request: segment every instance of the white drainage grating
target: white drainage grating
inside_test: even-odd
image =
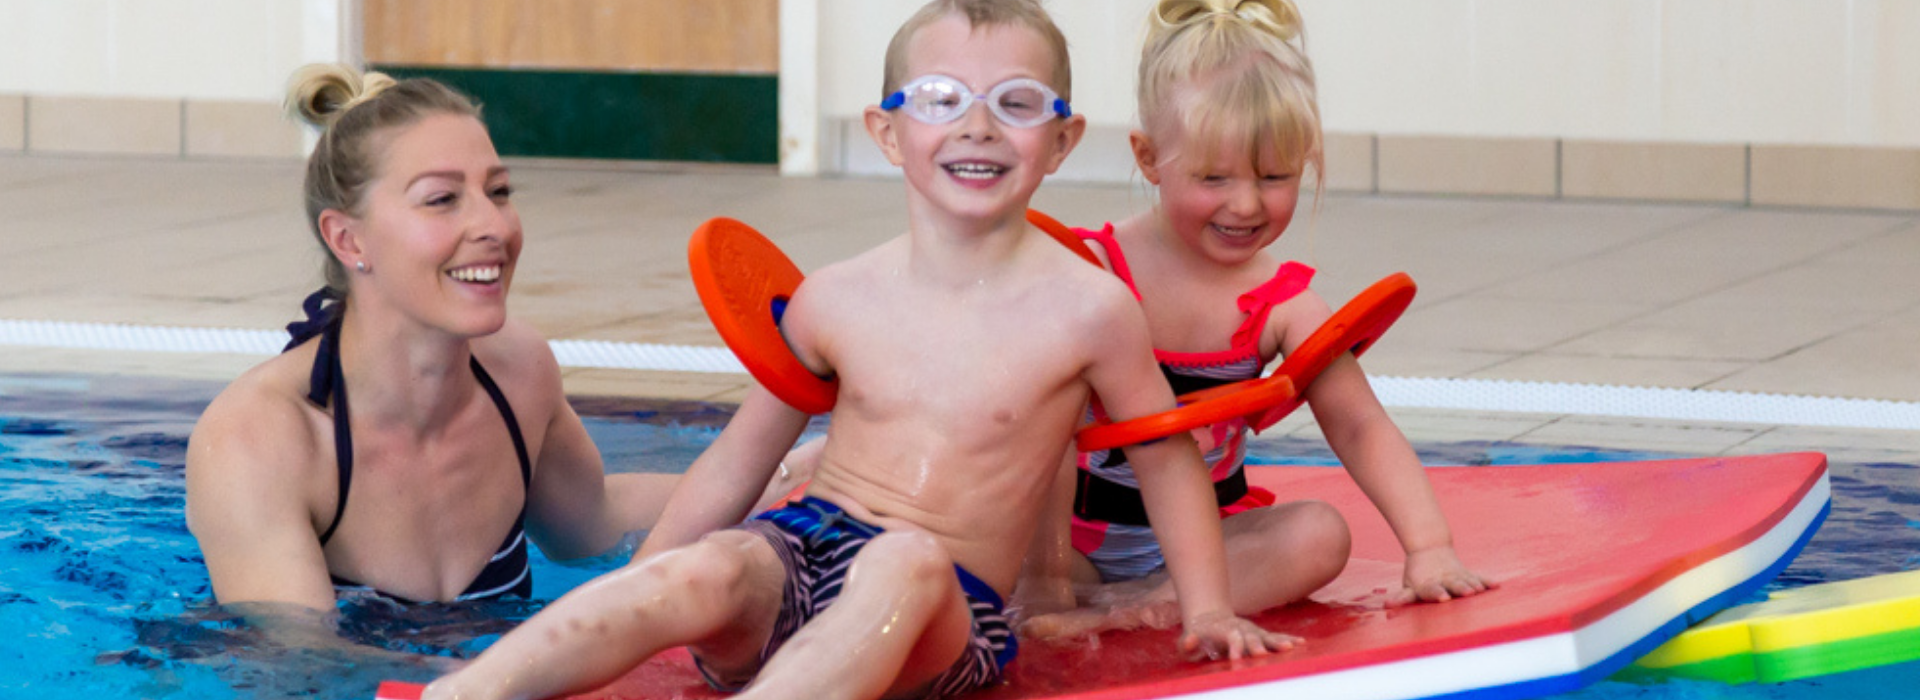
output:
[[[1370,378],[1383,404],[1393,407],[1631,417],[1653,419],[1903,430],[1920,430],[1920,403],[1700,390],[1492,380],[1375,376]],[[288,336],[280,331],[37,321],[0,320],[0,345],[109,350],[270,355],[278,352]],[[560,364],[567,367],[722,373],[745,373],[737,359],[725,348],[558,339],[550,343]]]

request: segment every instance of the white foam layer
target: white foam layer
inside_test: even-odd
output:
[[[1920,403],[1703,390],[1493,380],[1373,376],[1371,380],[1383,404],[1394,407],[1629,417],[1654,419],[1903,430],[1920,430]],[[11,320],[0,319],[0,345],[107,350],[271,355],[280,351],[288,336],[280,331]],[[566,367],[722,373],[745,373],[739,362],[726,348],[581,340],[557,340],[550,343],[559,362]]]

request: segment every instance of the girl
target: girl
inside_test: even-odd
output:
[[[1328,304],[1307,286],[1315,270],[1266,253],[1295,215],[1303,172],[1323,165],[1313,72],[1303,49],[1301,16],[1289,0],[1164,0],[1154,9],[1139,71],[1138,99],[1142,125],[1129,139],[1143,177],[1158,188],[1160,202],[1150,210],[1097,231],[1081,231],[1112,272],[1131,285],[1145,310],[1162,370],[1178,394],[1255,377],[1276,355],[1290,352],[1331,315]],[[1304,391],[1315,417],[1341,462],[1390,523],[1407,554],[1402,588],[1390,594],[1389,605],[1477,594],[1490,585],[1457,559],[1448,528],[1416,456],[1374,395],[1358,363],[1345,354]],[[1338,575],[1348,558],[1349,530],[1336,510],[1317,500],[1275,504],[1273,494],[1247,485],[1242,468],[1248,425],[1239,419],[1195,431],[1216,484],[1229,554],[1235,612],[1248,614],[1301,599]],[[1095,602],[1129,601],[1105,611],[1082,610],[1069,617],[1037,617],[1027,629],[1039,635],[1146,621],[1174,597],[1157,541],[1141,514],[1139,491],[1123,449],[1080,454],[1073,491],[1072,549],[1040,545],[1041,571],[1068,570],[1075,585],[1129,583],[1105,588]]]

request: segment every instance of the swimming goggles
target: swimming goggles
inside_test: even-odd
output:
[[[938,125],[954,121],[965,115],[976,100],[984,100],[992,114],[1002,123],[1015,128],[1035,127],[1057,117],[1064,118],[1072,116],[1069,104],[1043,83],[1030,78],[1015,78],[996,85],[983,95],[974,93],[966,84],[954,78],[937,74],[931,74],[914,79],[881,102],[881,109],[890,111],[902,107],[907,115],[925,124]]]

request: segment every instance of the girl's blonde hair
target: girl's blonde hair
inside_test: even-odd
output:
[[[889,42],[883,65],[883,96],[890,95],[908,80],[918,76],[906,76],[908,44],[919,30],[950,15],[957,14],[966,17],[973,29],[997,26],[1015,26],[1027,28],[1039,34],[1054,54],[1050,87],[1064,99],[1071,100],[1072,86],[1068,45],[1064,35],[1037,0],[931,0],[903,23]]]
[[[298,69],[290,79],[285,106],[293,116],[320,129],[319,139],[308,160],[303,190],[308,222],[325,255],[325,274],[328,287],[343,295],[347,292],[347,275],[343,264],[326,249],[318,221],[321,213],[332,208],[358,217],[368,184],[380,174],[386,137],[395,128],[407,126],[431,115],[444,114],[479,117],[479,109],[470,99],[439,82],[427,79],[396,80],[380,72],[363,73],[351,67],[337,64],[311,64]]]
[[[1143,130],[1152,137],[1178,133],[1192,155],[1204,162],[1226,154],[1214,153],[1223,144],[1237,144],[1257,162],[1261,148],[1274,148],[1300,173],[1309,165],[1321,176],[1324,159],[1314,74],[1306,53],[1301,14],[1290,0],[1162,0],[1155,6],[1139,69],[1138,101]]]

